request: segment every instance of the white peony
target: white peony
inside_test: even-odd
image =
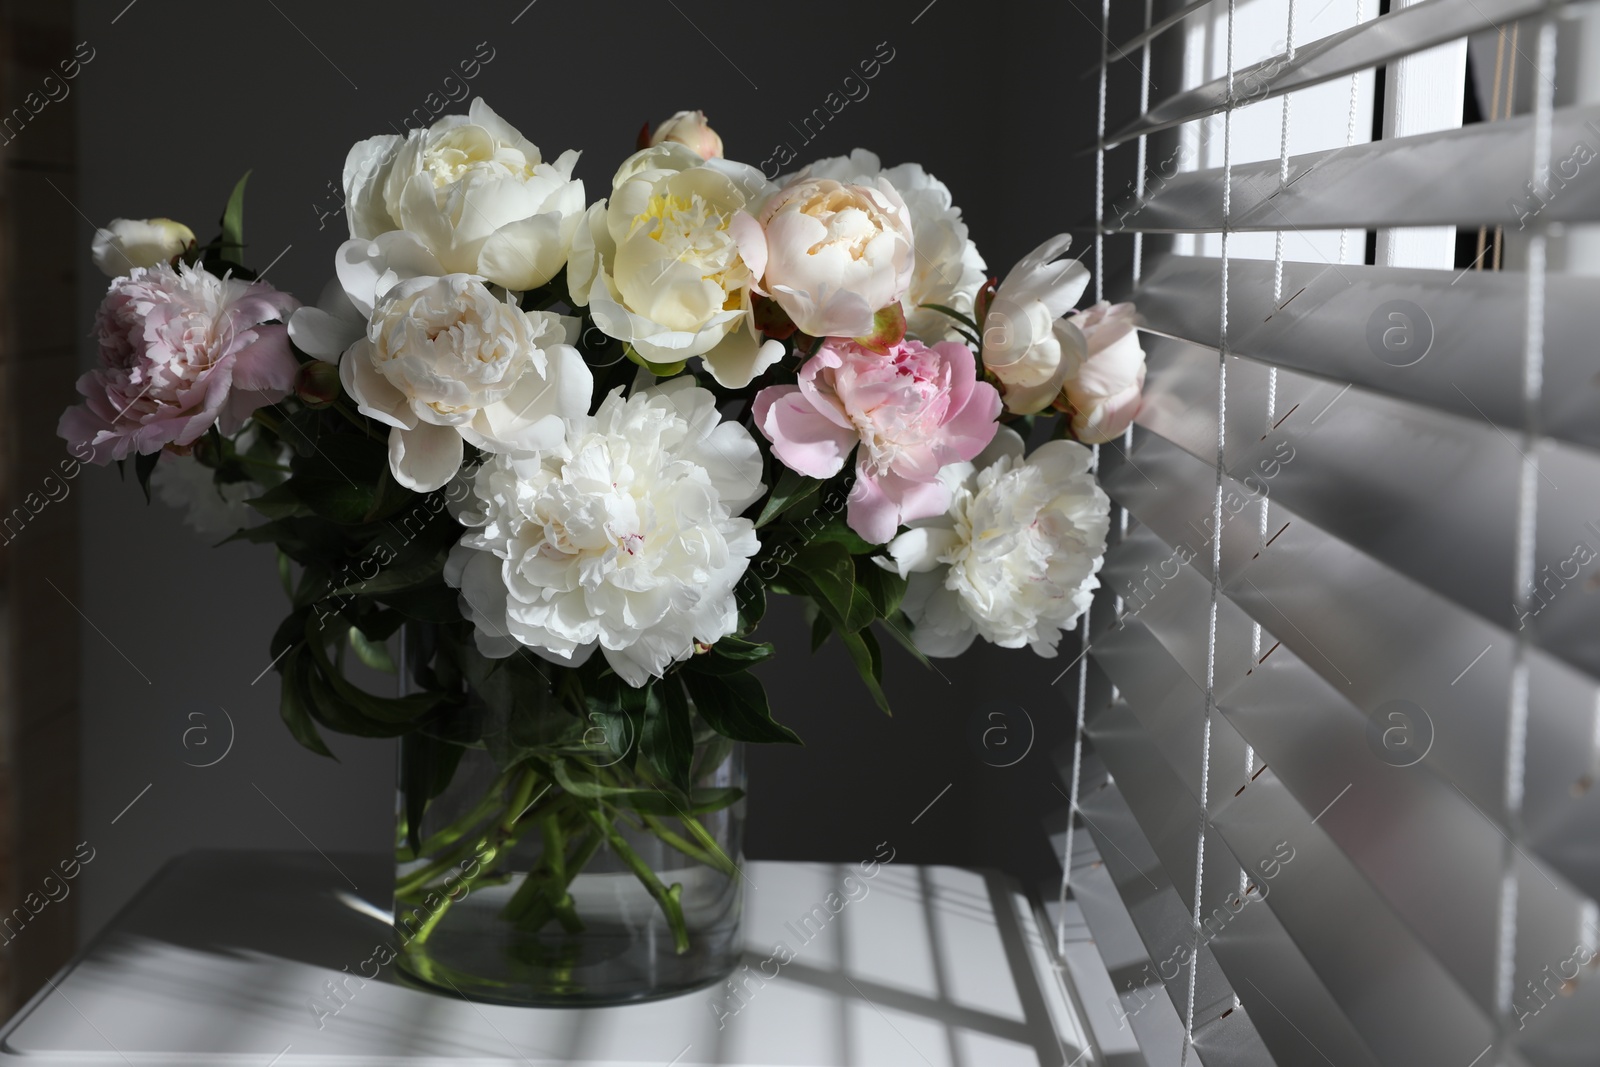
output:
[[[356,143],[348,154],[344,170],[346,209],[352,238],[370,239],[399,228],[417,235],[447,273],[475,273],[494,283],[519,292],[545,284],[561,270],[584,207],[583,184],[571,176],[579,154],[570,150],[548,164],[537,148],[479,98],[473,99],[467,115],[445,115],[427,129],[410,130],[405,138],[385,134]]]
[[[765,241],[749,209],[768,193],[769,185],[755,168],[717,158],[703,159],[688,146],[670,141],[634,154],[617,170],[610,198],[592,205],[573,242],[567,282],[575,303],[587,306],[599,330],[627,344],[651,363],[671,364],[700,355],[709,373],[726,388],[741,388],[783,355],[781,343],[759,339],[751,310],[751,289],[764,266]]]
[[[162,263],[169,263],[195,243],[195,234],[184,224],[165,218],[148,219],[114,219],[108,227],[97,229],[91,245],[93,263],[108,277],[116,278],[127,275],[136,267],[150,268]]]
[[[1083,363],[1087,355],[1085,338],[1076,325],[1061,318],[1073,309],[1087,285],[1090,273],[1080,262],[1061,259],[1071,245],[1069,234],[1053,236],[1022,259],[1002,280],[983,322],[982,357],[984,368],[998,379],[1007,410],[1019,414],[1035,414],[1054,402],[1070,374]]]
[[[182,512],[185,524],[205,538],[219,539],[265,521],[264,516],[245,502],[264,493],[266,487],[253,478],[220,484],[215,481],[216,471],[192,457],[166,450],[151,473],[150,484],[155,496],[168,506]],[[234,439],[235,450],[241,454],[251,451],[258,431],[251,422]],[[279,444],[274,460],[286,469],[294,453],[287,446]]]
[[[887,545],[892,562],[879,559],[879,563],[909,579],[903,608],[914,624],[913,641],[927,656],[952,657],[963,653],[978,635],[1001,647],[1029,647],[1045,658],[1054,657],[1061,632],[1071,627],[1090,604],[1105,550],[1109,523],[1109,499],[1089,471],[1091,451],[1074,441],[1049,441],[1024,460],[1022,438],[1005,427],[976,462],[951,464],[940,472],[952,492],[952,504],[944,516],[916,522]]]
[[[858,148],[847,157],[834,157],[818,161],[806,170],[810,176],[872,186],[880,176],[888,181],[903,198],[910,217],[915,258],[909,289],[902,301],[906,311],[908,332],[927,343],[958,339],[953,318],[922,305],[938,304],[973,316],[975,298],[986,278],[986,264],[968,235],[968,228],[946,185],[914,162],[883,169],[877,154]]]
[[[261,495],[264,487],[253,481],[240,481],[218,485],[215,480],[215,470],[190,457],[164,450],[150,477],[150,484],[155,496],[168,506],[183,513],[184,523],[203,537],[217,540],[260,522],[263,517],[245,502]]]
[[[860,337],[873,333],[875,312],[901,301],[911,284],[915,257],[909,210],[898,191],[884,178],[861,185],[801,173],[770,197],[761,210],[760,219],[766,239],[765,270],[760,289],[778,303],[800,330],[812,336]]]
[[[464,442],[491,453],[530,452],[558,446],[565,433],[564,419],[586,413],[593,385],[592,375],[578,351],[567,343],[567,331],[559,316],[547,312],[521,311],[510,296],[498,297],[475,276],[456,274],[435,278],[417,276],[388,288],[373,312],[366,332],[340,361],[340,380],[362,413],[390,426],[390,464],[397,482],[419,492],[429,492],[446,484],[462,466]]]
[[[475,623],[478,648],[488,657],[505,657],[524,644],[557,663],[581,665],[598,646],[618,675],[637,688],[693,654],[696,641],[709,644],[732,632],[738,624],[734,589],[760,545],[753,526],[737,514],[762,494],[762,461],[755,442],[741,424],[720,421],[712,394],[682,376],[624,399],[620,389],[607,397],[595,415],[571,419],[563,445],[539,457],[493,456],[476,471],[460,519],[469,529],[446,563],[445,580],[462,591],[462,612]]]

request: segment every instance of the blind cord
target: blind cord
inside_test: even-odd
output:
[[[1222,186],[1222,222],[1220,236],[1220,273],[1217,432],[1206,675],[1194,900],[1192,918],[1194,945],[1190,955],[1184,1042],[1180,1054],[1180,1067],[1184,1067],[1194,1040],[1194,1020],[1199,957],[1202,941],[1201,911],[1204,884],[1205,836],[1208,818],[1212,723],[1215,694],[1218,610],[1221,579],[1221,544],[1225,465],[1228,336],[1229,232],[1231,205],[1231,137],[1234,106],[1234,60],[1236,0],[1228,0],[1226,56],[1227,105],[1224,111]]]
[[[1056,934],[1058,956],[1065,956],[1066,906],[1070,891],[1075,825],[1080,799],[1083,738],[1086,714],[1087,676],[1087,652],[1090,642],[1090,608],[1081,617],[1079,670],[1073,750],[1066,829],[1063,845],[1062,866]],[[1096,198],[1095,273],[1097,300],[1103,299],[1105,187],[1105,146],[1110,0],[1102,0],[1101,55],[1097,136],[1100,143],[1097,155]],[[1092,446],[1090,471],[1098,472],[1099,446]],[[1146,23],[1148,28],[1151,0],[1146,0]],[[1148,85],[1148,46],[1146,46],[1146,81]]]
[[[1499,927],[1496,949],[1497,1042],[1501,1057],[1511,1047],[1519,894],[1516,859],[1523,833],[1522,819],[1529,706],[1530,629],[1519,627],[1514,647],[1508,712],[1503,803],[1508,833],[1503,836]],[[1532,594],[1535,564],[1539,479],[1538,454],[1543,371],[1547,254],[1547,227],[1540,220],[1529,240],[1526,285],[1527,313],[1521,396],[1523,420],[1514,567],[1517,617],[1524,617]],[[1547,180],[1552,141],[1557,23],[1547,11],[1540,24],[1535,89],[1533,150],[1530,171],[1536,189]]]
[[[1292,94],[1285,94],[1281,100],[1280,155],[1279,164],[1280,189],[1287,186],[1289,169],[1289,140]],[[1274,258],[1273,300],[1275,307],[1282,298],[1285,230],[1278,230],[1275,235]],[[1272,427],[1276,406],[1277,367],[1269,365],[1263,437]],[[1259,507],[1257,557],[1265,550],[1269,525],[1270,504],[1264,485]],[[1295,54],[1295,28],[1296,0],[1289,0],[1285,40],[1285,58],[1291,62]],[[1261,654],[1262,628],[1259,622],[1251,620],[1251,670],[1256,666]],[[1245,744],[1245,771],[1247,778],[1255,772],[1255,756],[1253,745]],[[1248,893],[1249,873],[1241,866],[1240,873],[1240,889],[1241,899]],[[1237,993],[1234,1002],[1239,1005]]]

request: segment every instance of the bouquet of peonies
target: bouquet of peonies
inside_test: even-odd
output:
[[[1061,235],[1043,243],[996,284],[943,184],[914,163],[886,169],[868,151],[820,161],[779,182],[727,158],[700,112],[679,112],[622,163],[603,198],[588,204],[572,150],[550,160],[482,100],[426,129],[374,137],[352,147],[342,175],[350,238],[335,253],[335,278],[311,307],[257,279],[245,265],[241,179],[209,244],[170,219],[119,220],[95,236],[94,260],[114,280],[96,318],[101,357],[59,427],[77,454],[133,463],[139,482],[229,525],[233,538],[274,545],[292,610],[272,640],[284,721],[304,745],[326,754],[318,727],[365,736],[406,736],[408,768],[401,831],[401,901],[425,901],[453,854],[476,856],[468,888],[494,883],[498,856],[537,826],[546,856],[504,908],[526,930],[579,923],[566,888],[599,845],[630,849],[628,831],[652,832],[697,862],[731,864],[703,823],[739,793],[705,786],[721,741],[792,742],[751,669],[775,653],[753,636],[771,592],[804,599],[815,647],[836,636],[882,708],[880,634],[919,656],[958,656],[976,637],[1048,656],[1090,603],[1108,529],[1108,500],[1093,478],[1090,444],[1119,436],[1137,412],[1145,363],[1128,304],[1073,311],[1089,277]],[[424,815],[464,748],[491,752],[506,814],[424,833]],[[351,661],[393,672],[389,639],[404,629],[404,695],[375,694]],[[629,864],[670,920],[680,952],[687,943],[680,902],[646,865]],[[685,836],[655,817],[673,811]]]

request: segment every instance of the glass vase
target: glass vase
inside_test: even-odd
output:
[[[518,718],[543,723],[536,738],[521,737],[511,754],[493,739],[464,745],[419,733],[401,738],[395,905],[398,965],[409,979],[452,995],[490,1002],[529,1005],[611,1004],[663,997],[718,982],[731,971],[740,952],[741,882],[744,769],[742,746],[716,735],[697,720],[689,792],[666,787],[630,746],[607,735],[622,716],[584,723],[566,712],[551,710]]]

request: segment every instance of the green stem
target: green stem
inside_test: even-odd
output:
[[[659,840],[687,856],[730,877],[737,873],[730,860],[718,850],[714,854],[692,844],[670,829],[657,817],[640,813],[644,824]]]
[[[397,897],[405,897],[424,887],[435,878],[459,864],[465,856],[474,851],[474,846],[481,843],[481,839],[464,841],[436,858],[425,867],[397,879],[395,893]]]
[[[413,941],[424,944],[427,938],[456,900],[463,899],[490,876],[501,853],[515,843],[515,826],[529,804],[533,789],[540,777],[537,771],[529,768],[523,770],[512,793],[511,802],[491,828],[475,842],[473,851],[484,851],[478,871],[462,880],[458,887],[461,891],[459,895],[446,895],[440,905],[425,919]]]
[[[597,804],[595,808],[586,809],[586,814],[599,830],[607,842],[632,871],[663,910],[673,934],[676,953],[683,954],[689,950],[689,939],[681,903],[682,884],[674,883],[670,888],[665,886],[645,861],[632,848],[603,812],[603,805]]]
[[[264,460],[256,459],[236,452],[235,457],[241,463],[285,473],[293,473],[292,468],[286,465]]]
[[[441,828],[422,841],[419,847],[419,856],[431,855],[455,842],[475,828],[497,808],[504,790],[509,782],[513,772],[508,770],[498,776],[478,804],[471,810],[446,826]]]
[[[370,437],[376,440],[387,441],[388,435],[375,432],[368,421],[352,410],[341,400],[335,400],[329,406],[354,425],[359,428]]]
[[[268,413],[265,408],[260,408],[251,414],[251,419],[261,424],[277,435],[282,423],[278,418]]]
[[[721,847],[714,837],[704,827],[698,820],[689,814],[680,812],[680,820],[689,832],[712,856],[719,860],[711,865],[732,877],[738,873],[737,866]]]

